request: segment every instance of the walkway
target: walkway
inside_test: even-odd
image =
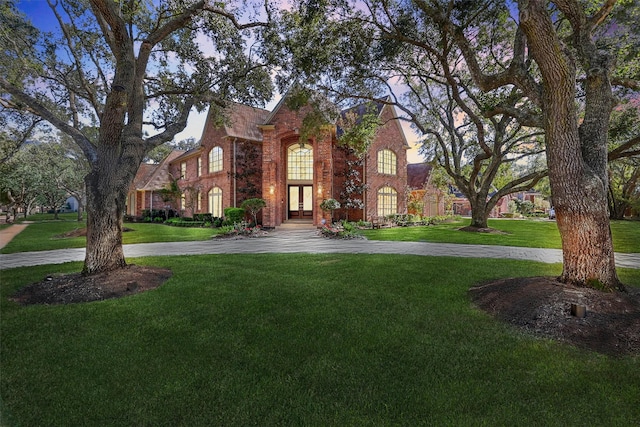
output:
[[[318,236],[316,229],[304,228],[280,228],[263,238],[239,239],[213,239],[206,241],[159,243],[124,245],[125,257],[192,255],[201,254],[239,254],[262,253],[339,253],[362,254],[394,254],[428,256],[441,256],[529,260],[547,263],[562,263],[562,252],[558,249],[549,249],[478,245],[473,245],[413,242],[369,241],[360,239],[348,240],[327,239]],[[83,261],[85,256],[85,248],[6,254],[0,254],[0,269],[48,264],[55,264],[74,261]],[[628,254],[616,253],[616,263],[618,267],[631,268],[640,268],[640,254]]]
[[[7,245],[15,236],[21,232],[28,226],[29,222],[25,222],[23,223],[10,225],[9,227],[0,230],[0,249]]]

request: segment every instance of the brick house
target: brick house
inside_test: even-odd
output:
[[[174,150],[159,164],[151,164],[145,163],[141,164],[130,188],[128,194],[125,214],[135,217],[141,217],[144,210],[159,209],[163,209],[168,206],[173,207],[173,203],[163,199],[162,194],[160,190],[166,188],[171,179],[169,168],[170,163],[175,159],[184,154],[184,151]]]
[[[154,170],[156,179],[150,179],[130,193],[131,202],[128,212],[141,212],[141,207],[160,206],[166,202],[154,199],[153,191],[167,186],[171,179],[177,179],[177,184],[183,192],[181,199],[174,202],[173,206],[187,216],[197,213],[210,213],[215,217],[222,217],[226,207],[239,207],[243,200],[256,197],[263,198],[268,205],[262,210],[259,220],[264,227],[276,227],[285,222],[306,222],[317,226],[332,219],[332,214],[319,209],[323,199],[334,198],[344,204],[346,198],[359,199],[358,207],[349,209],[341,208],[333,213],[333,219],[373,220],[386,215],[407,212],[407,199],[409,195],[407,153],[409,145],[393,107],[378,103],[375,111],[381,122],[374,141],[361,161],[337,142],[341,131],[336,125],[322,127],[318,133],[305,141],[300,141],[300,131],[306,110],[294,111],[289,109],[283,99],[272,111],[234,103],[228,112],[228,120],[221,124],[212,109],[207,117],[199,147],[187,152],[174,152]],[[347,189],[353,180],[360,181],[362,191],[351,195]],[[143,203],[136,200],[141,197],[151,198]],[[419,189],[426,189],[424,180]],[[160,186],[161,176],[166,180]]]
[[[408,214],[418,214],[422,216],[441,216],[445,214],[445,194],[431,183],[431,173],[433,166],[426,163],[417,163],[408,165],[407,173],[408,177],[409,200],[417,203],[410,203],[408,210]]]

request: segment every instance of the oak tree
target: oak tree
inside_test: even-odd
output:
[[[90,171],[85,180],[87,189],[87,246],[83,272],[93,273],[125,267],[121,226],[127,193],[140,164],[151,149],[171,140],[184,129],[192,107],[217,109],[222,120],[225,107],[230,100],[258,104],[270,99],[272,88],[269,71],[256,56],[265,47],[261,35],[269,15],[265,5],[197,0],[164,0],[159,2],[100,0],[47,0],[56,28],[35,30],[14,7],[0,8],[3,20],[30,31],[2,32],[2,46],[7,60],[0,60],[0,99],[4,107],[42,118],[72,138],[88,160]]]

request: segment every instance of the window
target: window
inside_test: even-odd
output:
[[[181,194],[180,205],[180,209],[182,210],[186,210],[186,194],[184,193]]]
[[[209,204],[209,213],[211,213],[213,217],[223,217],[222,200],[222,189],[218,187],[215,187],[210,190],[208,194]]]
[[[300,145],[296,144],[289,147],[287,161],[287,175],[289,180],[313,180],[313,149],[310,145],[304,144]]]
[[[200,191],[197,191],[195,196],[196,198],[196,206],[197,212],[201,212],[202,208],[201,197]]]
[[[222,171],[223,167],[223,151],[221,147],[214,147],[209,153],[209,173],[217,172]]]
[[[388,149],[385,149],[378,151],[378,173],[392,175],[396,175],[396,156],[394,152]]]
[[[397,213],[397,194],[396,190],[390,187],[383,187],[378,190],[377,197],[377,212],[380,217],[391,215]]]
[[[197,160],[196,173],[198,177],[201,176],[202,172],[202,159],[201,157],[197,157]]]
[[[186,179],[187,177],[187,163],[185,162],[181,162],[180,166],[181,176],[179,176],[183,179]]]

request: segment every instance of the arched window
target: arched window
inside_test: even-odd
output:
[[[392,175],[396,175],[397,171],[396,156],[394,152],[388,149],[384,149],[379,151],[378,152],[378,173]]]
[[[377,212],[380,217],[391,215],[397,213],[397,194],[396,190],[392,188],[387,186],[379,189],[377,195]]]
[[[211,149],[209,153],[209,173],[212,173],[222,171],[223,167],[223,151],[221,147],[217,146]]]
[[[211,213],[213,217],[223,217],[222,198],[222,189],[218,187],[214,187],[209,191],[208,195],[209,209],[209,213]]]
[[[288,148],[287,167],[287,176],[289,180],[313,180],[313,150],[312,146],[305,144],[300,145],[298,144],[294,144]]]

